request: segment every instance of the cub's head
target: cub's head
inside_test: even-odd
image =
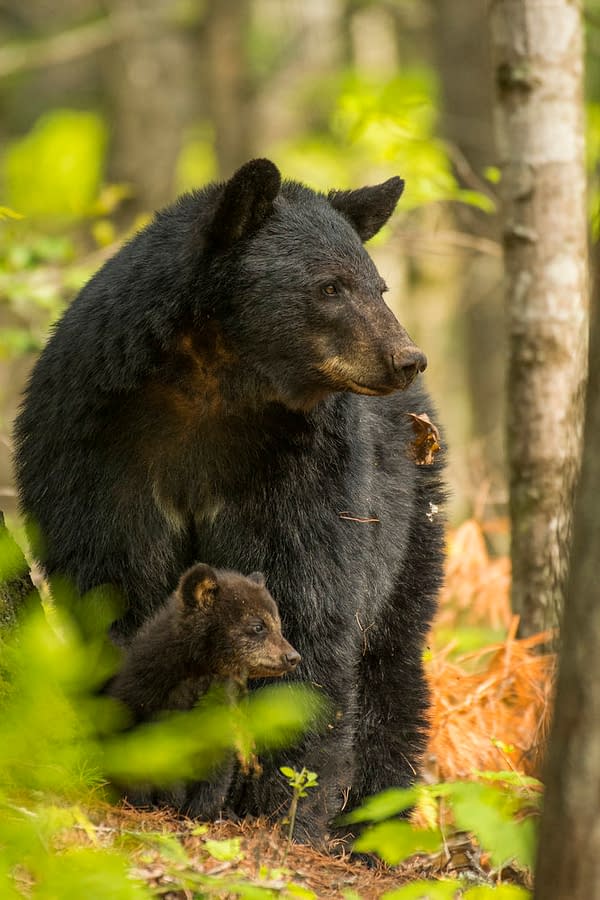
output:
[[[259,158],[246,164],[221,188],[213,220],[205,225],[205,251],[209,264],[214,264],[214,279],[227,287],[221,323],[228,345],[232,347],[242,366],[269,384],[276,397],[292,408],[306,409],[331,392],[344,391],[378,396],[407,388],[427,364],[425,355],[417,348],[382,298],[388,288],[363,246],[389,220],[405,184],[398,176],[377,185],[323,195],[295,182],[281,182],[279,171],[271,161]]]
[[[178,595],[184,611],[183,627],[188,630],[190,640],[194,641],[194,633],[201,629],[203,652],[209,661],[212,674],[228,677],[264,678],[281,676],[294,670],[300,661],[300,655],[282,635],[280,618],[276,604],[265,586],[265,581],[262,573],[254,573],[247,577],[237,573],[218,570],[199,563],[183,574],[178,587]]]

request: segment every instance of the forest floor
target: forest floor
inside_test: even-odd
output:
[[[510,571],[507,557],[491,557],[487,550],[492,532],[505,529],[504,522],[483,526],[470,520],[450,535],[446,582],[425,660],[432,694],[431,734],[423,773],[427,784],[477,779],[495,772],[510,772],[518,778],[539,773],[548,728],[555,657],[539,652],[549,634],[521,641],[515,637],[518,621],[511,613],[509,599]],[[400,886],[415,879],[460,877],[473,884],[495,884],[499,880],[531,888],[531,873],[518,869],[493,870],[489,858],[469,833],[450,832],[441,852],[414,856],[394,869],[377,862],[370,866],[346,856],[334,856],[288,841],[284,825],[271,825],[263,821],[221,822],[209,825],[178,818],[165,812],[141,812],[128,807],[97,807],[73,839],[126,848],[132,863],[131,874],[166,900],[203,896],[221,898],[344,898],[350,900],[391,897]]]

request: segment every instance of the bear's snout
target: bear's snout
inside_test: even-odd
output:
[[[391,352],[390,362],[393,373],[401,378],[400,387],[406,388],[413,382],[417,375],[425,371],[427,367],[427,358],[423,352],[415,345],[411,345]]]
[[[301,661],[301,656],[297,651],[290,647],[291,648],[282,655],[282,662],[285,667],[288,671],[293,671]]]

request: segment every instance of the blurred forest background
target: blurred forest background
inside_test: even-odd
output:
[[[408,184],[393,223],[371,248],[391,291],[389,303],[430,360],[427,380],[437,402],[450,449],[453,521],[472,514],[493,518],[506,514],[504,392],[506,351],[504,333],[501,253],[496,196],[498,173],[492,121],[493,89],[485,0],[110,0],[0,0],[0,301],[0,503],[9,514],[15,510],[10,461],[10,429],[24,381],[52,321],[106,257],[159,206],[212,178],[225,178],[251,156],[270,156],[286,175],[319,188],[357,186],[400,174]],[[600,139],[600,1],[588,0],[588,139],[591,183]]]
[[[524,777],[538,773],[549,720],[554,657],[537,653],[548,633],[516,640],[518,623],[509,600],[506,440],[507,327],[499,197],[500,161],[494,135],[494,79],[489,36],[490,0],[54,0],[0,0],[0,507],[11,517],[17,510],[11,467],[11,426],[25,381],[53,322],[97,268],[162,205],[209,180],[225,178],[251,156],[271,157],[285,175],[320,189],[355,187],[400,174],[407,182],[396,216],[369,248],[391,289],[386,298],[430,362],[426,375],[449,448],[452,522],[463,524],[450,535],[445,588],[426,663],[435,701],[426,776],[433,782],[493,775],[500,765],[523,791]],[[586,110],[589,235],[596,240],[600,146],[600,0],[585,0]],[[18,695],[13,719],[3,714],[0,745],[10,762],[28,758],[31,733],[42,733],[50,718],[62,721],[41,689],[30,709],[44,720],[23,718],[24,703]],[[42,653],[28,695],[34,699],[54,670]],[[486,845],[496,847],[499,829],[494,822]],[[89,653],[72,650],[86,673]],[[71,756],[49,744],[52,760]],[[65,654],[63,647],[54,651],[57,672]],[[28,835],[16,817],[21,843]],[[530,834],[526,866],[532,868]],[[518,856],[511,847],[499,859]],[[574,431],[575,410],[566,425]]]

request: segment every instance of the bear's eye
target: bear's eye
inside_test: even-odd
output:
[[[249,630],[253,633],[258,634],[265,633],[266,627],[262,621],[257,621],[252,623]]]
[[[337,286],[333,283],[328,283],[322,287],[322,291],[325,295],[330,296],[334,296],[338,294]]]

